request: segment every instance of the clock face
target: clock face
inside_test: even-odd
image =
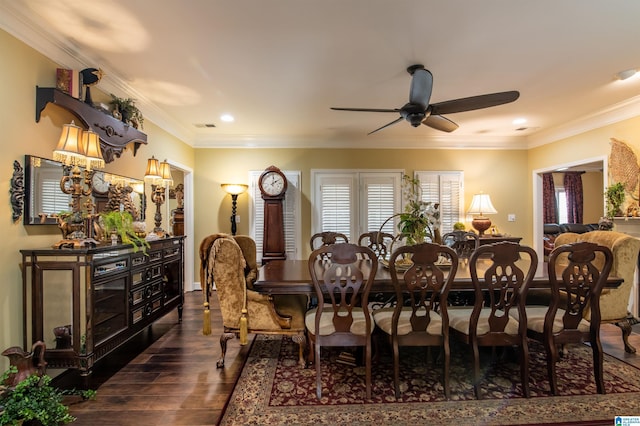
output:
[[[272,196],[278,195],[284,192],[285,184],[284,177],[280,174],[276,172],[272,171],[263,175],[261,183],[262,189],[265,194]]]
[[[96,172],[93,176],[92,181],[92,185],[94,192],[101,194],[106,194],[109,190],[110,183],[105,180],[105,176],[103,172]]]

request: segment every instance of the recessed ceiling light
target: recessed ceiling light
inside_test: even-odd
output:
[[[512,121],[512,124],[516,125],[520,125],[526,123],[527,121],[527,119],[525,118],[517,118]]]
[[[220,119],[225,122],[232,122],[234,121],[234,117],[232,115],[228,114],[224,114],[222,115],[221,115]]]
[[[616,78],[619,80],[624,80],[628,79],[632,77],[637,74],[637,69],[630,69],[622,71],[621,71],[616,74]]]

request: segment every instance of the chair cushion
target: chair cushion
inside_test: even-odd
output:
[[[544,329],[544,322],[548,307],[544,306],[528,306],[525,308],[527,315],[527,328],[539,333],[543,333]],[[562,317],[564,316],[566,310],[560,309],[557,310],[553,325],[553,332],[556,333],[563,329]],[[588,332],[590,328],[590,323],[583,318],[578,325],[578,330],[582,332]],[[519,315],[517,311],[513,312],[510,312],[510,315],[517,320]]]
[[[390,335],[392,334],[392,319],[394,308],[381,308],[373,311],[373,317],[376,324],[381,330]],[[398,323],[398,335],[406,335],[412,332],[412,326],[410,322],[412,312],[411,308],[407,307],[402,309]],[[442,335],[442,318],[437,312],[429,311],[430,318],[430,322],[426,330],[430,335]]]
[[[450,308],[448,311],[450,328],[452,328],[464,334],[469,334],[469,327],[472,308]],[[490,331],[490,328],[488,320],[491,310],[487,308],[483,308],[480,313],[477,328],[477,335],[480,336],[486,334]],[[505,333],[512,335],[517,335],[519,325],[517,320],[510,316],[509,320],[505,328]]]
[[[353,318],[353,322],[350,328],[350,332],[356,335],[366,336],[366,323],[364,313],[361,308],[354,308],[352,312]],[[332,334],[336,331],[333,322],[333,307],[328,307],[323,309],[320,325],[319,335],[324,336]],[[315,319],[317,311],[317,307],[307,312],[305,318],[305,324],[307,329],[310,333],[315,334]],[[373,331],[374,324],[372,315],[369,313],[370,319],[371,317],[372,330]]]

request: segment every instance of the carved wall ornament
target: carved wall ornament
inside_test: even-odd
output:
[[[14,170],[11,182],[10,195],[10,199],[13,212],[12,215],[13,222],[19,221],[23,213],[25,191],[24,180],[24,170],[21,164],[16,160],[13,164]]]

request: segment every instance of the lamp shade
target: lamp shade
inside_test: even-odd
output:
[[[96,169],[101,169],[105,167],[105,162],[101,150],[99,138],[98,134],[90,130],[88,130],[82,133],[82,139],[85,151],[86,158],[86,162],[87,170]]]
[[[85,150],[82,138],[82,130],[79,126],[78,128],[73,121],[69,124],[64,125],[57,145],[53,154],[54,160],[70,165],[75,165],[84,166],[86,163]]]
[[[159,161],[152,156],[148,161],[144,179],[153,181],[161,179],[162,177],[160,173],[160,168]]]
[[[236,184],[224,183],[226,184],[221,184],[221,186],[228,194],[233,195],[238,195],[244,192],[248,189],[248,185],[244,184]]]
[[[160,177],[163,183],[165,183],[169,185],[173,185],[173,181],[170,168],[170,164],[165,160],[159,164]]]
[[[467,213],[471,215],[475,215],[482,216],[486,214],[496,214],[498,213],[492,203],[489,194],[480,193],[473,196],[471,204]]]

